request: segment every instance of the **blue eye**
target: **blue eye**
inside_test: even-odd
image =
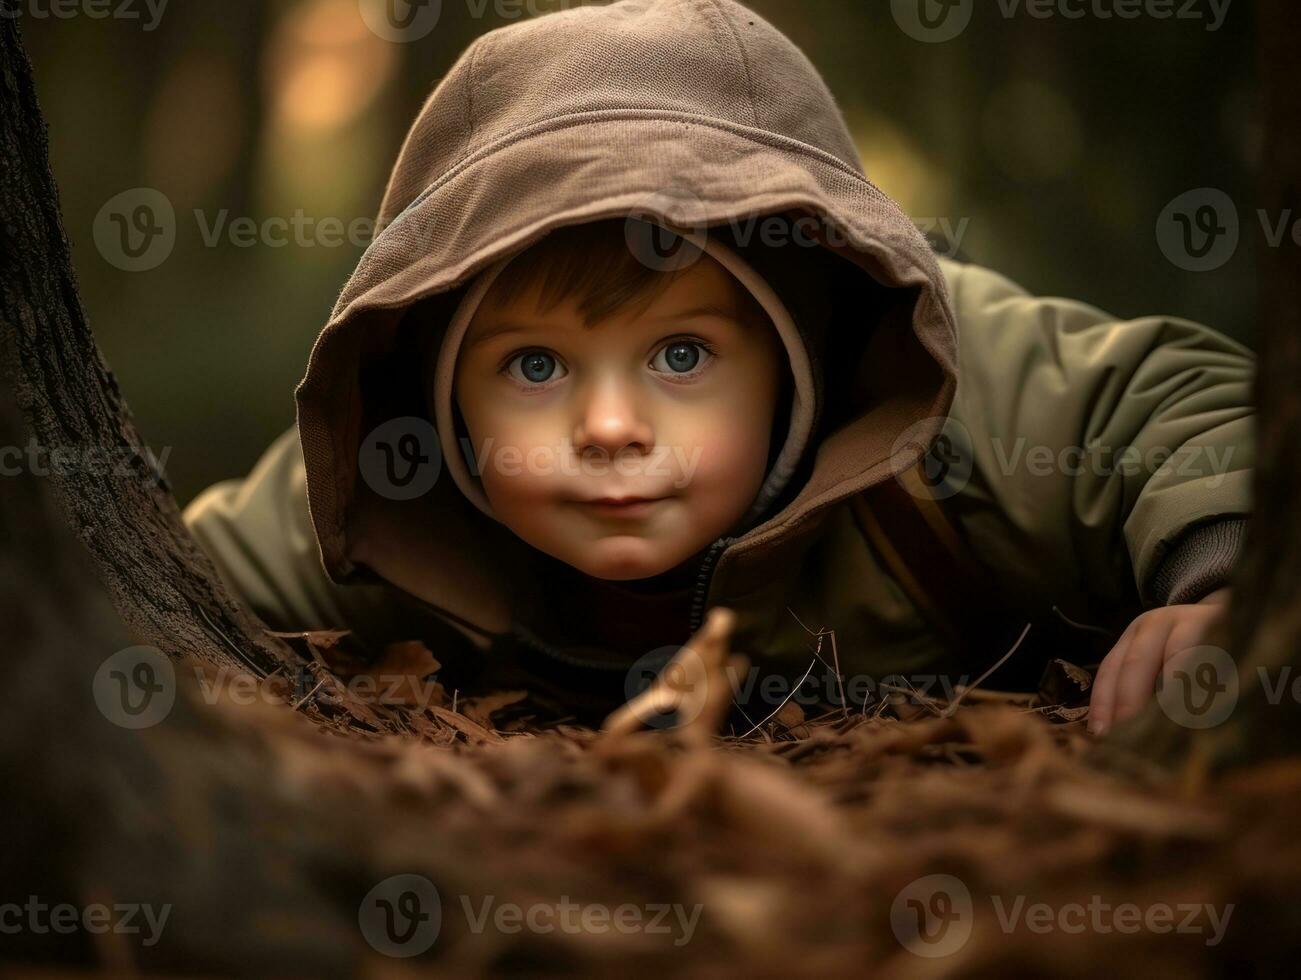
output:
[[[701,344],[696,342],[680,341],[668,345],[657,354],[652,363],[652,368],[662,373],[683,375],[695,372],[707,358],[712,358],[712,354]]]
[[[509,373],[518,381],[525,384],[540,385],[552,380],[559,374],[563,378],[563,367],[555,356],[541,351],[536,351],[519,356],[509,364]]]

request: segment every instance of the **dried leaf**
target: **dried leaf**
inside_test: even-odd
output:
[[[779,710],[774,717],[775,721],[797,738],[809,738],[809,730],[805,725],[806,715],[801,705],[792,700],[788,700]]]
[[[718,734],[733,698],[728,666],[744,668],[741,659],[730,655],[730,643],[736,620],[735,612],[715,606],[701,628],[670,662],[647,690],[610,715],[603,727],[609,741],[636,731],[654,717],[674,712],[680,717],[677,733],[684,741],[697,745],[705,745]]]
[[[269,636],[288,641],[299,651],[337,675],[346,679],[368,670],[369,660],[349,630],[317,630],[313,631],[285,632],[266,631]]]
[[[494,728],[492,714],[527,699],[529,693],[522,691],[514,691],[500,692],[482,697],[465,699],[457,706],[467,717],[488,729]]]
[[[1046,666],[1038,686],[1039,697],[1042,704],[1070,707],[1078,706],[1090,690],[1093,680],[1092,675],[1086,670],[1063,659],[1055,659]]]

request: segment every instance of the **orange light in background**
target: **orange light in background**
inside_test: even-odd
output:
[[[374,101],[395,71],[394,46],[371,33],[360,16],[356,0],[301,0],[279,20],[268,43],[264,63],[272,126],[299,135],[320,134],[335,130],[354,120]]]
[[[397,73],[401,46],[383,40],[367,27],[356,0],[303,0],[293,3],[272,29],[263,54],[266,112],[258,147],[257,206],[267,214],[292,215],[299,208],[317,220],[334,217],[345,221],[371,213],[383,183],[384,149],[390,142],[391,115],[379,104]],[[293,251],[296,258],[329,262],[336,249],[308,248]]]

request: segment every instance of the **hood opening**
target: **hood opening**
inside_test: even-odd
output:
[[[605,315],[590,318],[588,326],[623,307],[635,314],[692,265],[707,258],[728,277],[755,320],[763,320],[785,352],[786,397],[774,406],[775,416],[765,479],[736,529],[743,532],[768,512],[774,499],[784,490],[807,449],[816,423],[819,399],[812,363],[812,347],[806,336],[825,335],[825,325],[811,320],[826,313],[821,300],[826,289],[809,266],[793,254],[783,265],[804,267],[800,288],[788,290],[801,316],[811,318],[803,330],[777,288],[714,229],[676,236],[669,267],[654,274],[647,256],[630,245],[629,234],[659,234],[637,218],[572,226],[583,230],[572,235],[569,227],[554,233],[556,251],[543,250],[548,238],[484,271],[465,293],[428,364],[426,393],[442,444],[470,445],[456,399],[455,378],[465,339],[482,304],[523,255],[532,257],[531,273],[536,280],[544,257],[554,257],[554,270],[568,280],[569,294],[578,302],[580,315],[590,301],[605,307]],[[445,454],[446,465],[460,490],[484,515],[495,519],[494,509],[476,472],[467,452]],[[620,301],[610,305],[608,295],[589,296],[572,273],[585,271],[575,258],[584,259],[590,269],[605,265],[614,278],[599,287],[613,293]],[[641,288],[636,295],[624,289],[619,279],[630,275]],[[541,279],[545,303],[551,278]],[[589,255],[593,249],[603,250],[600,255]]]
[[[805,335],[821,336],[827,328],[816,319],[826,315],[826,305],[817,299],[826,293],[820,274],[801,256],[762,256],[768,269],[785,269],[787,275],[774,285],[752,266],[746,276],[760,276],[765,286],[774,286],[781,309],[781,328],[745,280],[737,278],[735,260],[755,259],[764,250],[746,249],[744,259],[731,237],[710,228],[709,236],[719,240],[706,242],[706,253],[719,260],[719,247],[724,241],[737,255],[724,261],[732,265],[731,278],[769,330],[775,332],[787,353],[775,400],[764,470],[766,479],[754,505],[720,536],[733,539],[770,517],[777,502],[798,495],[801,484],[791,485],[791,475],[809,471],[803,461],[813,449],[812,440],[822,393],[813,375],[812,348]],[[487,495],[470,459],[470,435],[453,384],[444,377],[435,387],[447,389],[424,394],[430,402],[443,398],[449,402],[449,423],[437,422],[445,441],[467,449],[458,456],[465,465],[453,474],[468,498],[487,514]],[[432,326],[419,352],[428,365],[440,360],[454,365],[460,351],[441,349],[447,345],[461,346],[461,338],[446,336],[446,332]],[[697,565],[715,541],[706,541],[695,555],[672,569],[639,584],[622,583],[629,587],[656,590],[666,583],[677,583]],[[623,222],[619,220],[603,237],[598,233],[588,244],[622,248]],[[646,297],[628,297],[625,302],[634,307]],[[661,286],[649,284],[647,291],[652,297]],[[427,386],[435,371],[424,372]],[[617,229],[619,241],[615,246],[611,235]]]

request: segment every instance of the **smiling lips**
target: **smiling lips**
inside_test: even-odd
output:
[[[583,502],[582,507],[604,516],[634,519],[648,516],[658,504],[663,502],[669,498],[626,497],[628,498],[603,498],[591,501]]]

